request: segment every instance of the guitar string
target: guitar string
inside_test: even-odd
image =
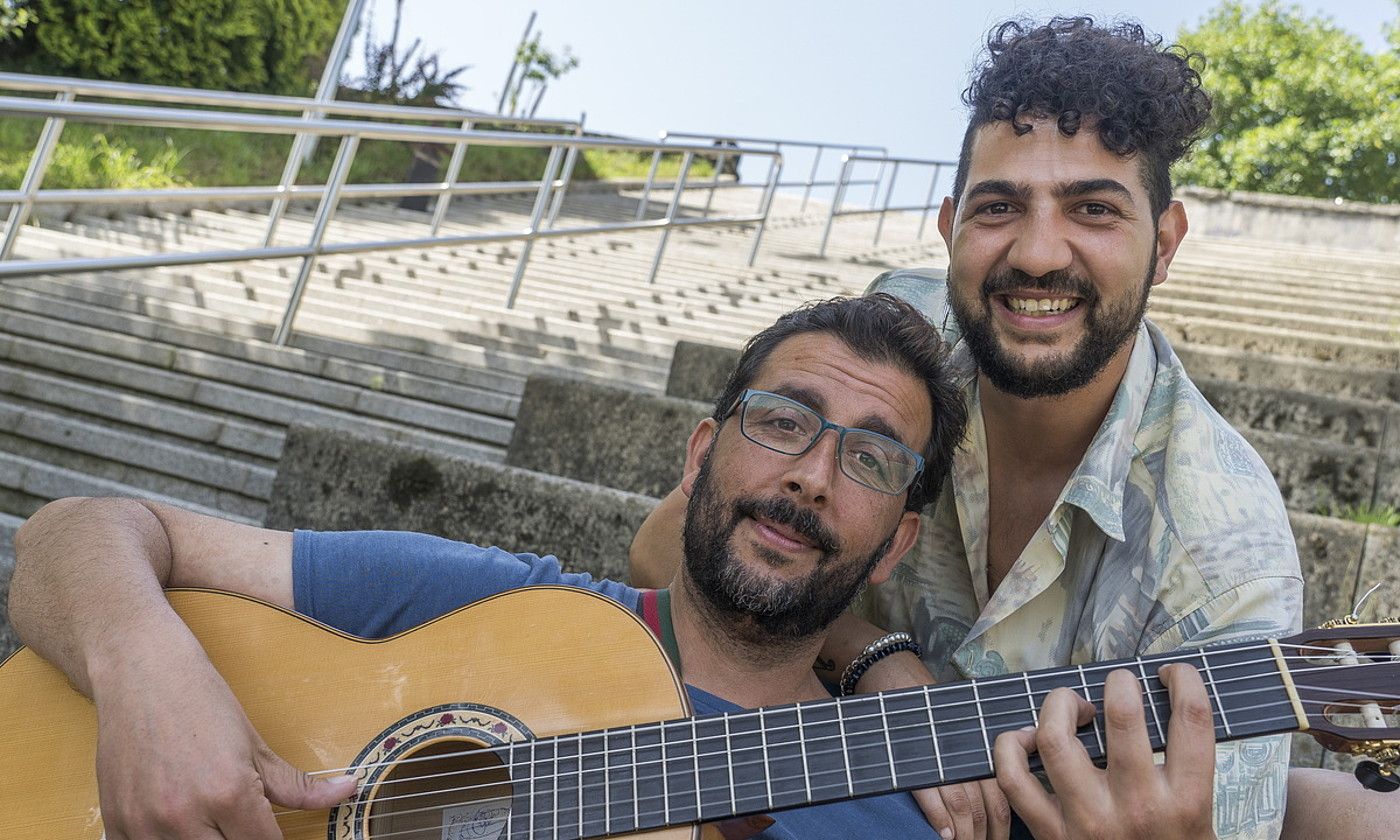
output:
[[[557,818],[560,814],[579,815],[579,829],[583,831],[583,823],[602,822],[606,834],[611,821],[583,818],[583,809],[588,805],[581,798],[577,807],[564,809],[560,809],[556,806],[552,809],[535,809],[533,797],[513,797],[509,798],[511,803],[519,801],[525,804],[521,818],[528,819],[532,827],[537,816],[552,816]],[[654,828],[659,826],[643,822],[643,818],[653,818],[664,813],[667,809],[658,810],[655,806],[647,805],[644,812],[642,804],[667,798],[660,795],[648,795],[634,799],[634,819],[632,823],[616,829],[624,832]],[[371,814],[365,820],[366,825],[378,819],[398,818],[409,815],[445,811],[451,808],[458,807],[464,803],[454,803],[449,805],[441,806],[436,805],[395,811],[384,814]],[[419,797],[463,792],[472,790],[472,786],[375,799],[372,804],[410,799]],[[692,794],[669,798],[695,798],[696,821],[700,821],[700,798],[703,794],[719,791],[733,792],[737,785],[718,785],[700,789]],[[548,782],[562,778],[571,779],[584,773],[607,773],[603,768],[588,770],[581,770],[575,773],[534,776],[532,780]],[[846,766],[854,772],[872,768],[888,766],[888,760],[882,759],[872,764],[850,766],[848,759],[841,770],[834,769],[823,772],[830,773],[843,773]],[[975,761],[952,764],[953,772],[971,768],[986,768],[991,769],[991,765],[980,759]],[[581,790],[599,789],[617,785],[624,782],[618,780],[610,781],[605,779],[599,782],[591,784],[581,784]],[[769,761],[765,758],[750,761],[728,762],[730,768],[750,767],[756,765],[768,766]],[[780,783],[809,778],[801,774],[776,777],[765,777],[769,783]],[[409,829],[402,831],[374,834],[377,839],[424,831],[430,829]],[[702,754],[705,756],[731,755],[737,752],[758,750],[757,745],[726,751]],[[1263,719],[1260,723],[1269,723],[1277,721],[1297,720],[1293,714]],[[1278,702],[1242,707],[1238,712],[1278,706]],[[977,754],[984,754],[984,749],[975,748],[969,750],[959,751],[951,754],[955,756]],[[847,752],[843,747],[811,753],[807,755],[829,755],[838,752]],[[497,787],[510,785],[510,781],[504,781],[489,785],[479,785],[474,787]],[[644,765],[662,763],[658,760],[630,765],[634,768]],[[770,797],[768,806],[755,809],[753,811],[773,810]],[[891,786],[898,784],[897,771],[891,777]],[[840,736],[824,736],[813,740],[829,740]],[[556,832],[559,822],[556,818],[550,825]],[[1076,736],[1082,739],[1091,733],[1083,732]],[[836,797],[840,799],[853,798],[849,794]],[[893,759],[897,763],[908,763],[909,760]],[[732,814],[726,813],[713,818],[724,818]],[[890,792],[888,789],[867,795]],[[439,829],[435,826],[431,831],[436,835]],[[757,784],[759,780],[752,780],[748,783]],[[800,807],[801,803],[795,803],[792,807]],[[753,799],[758,797],[749,796],[744,799]],[[1085,747],[1094,746],[1092,742]],[[944,752],[945,758],[950,754]],[[970,734],[970,731],[960,734]]]
[[[637,816],[634,826],[642,826],[642,816],[649,818],[666,813],[673,807],[680,811],[680,806],[669,806],[668,800],[694,798],[697,794],[667,797],[662,795],[650,794],[646,796],[637,797],[635,811]],[[536,776],[535,780],[547,783],[561,778],[566,780],[579,776],[580,790],[589,790],[603,788],[611,784],[615,786],[621,782],[604,780],[594,783],[584,784],[581,780],[583,774],[605,772],[602,768],[571,773]],[[552,809],[542,809],[537,811],[534,807],[532,798],[510,797],[511,801],[521,801],[527,803],[525,813],[532,821],[537,814],[542,813],[551,815],[582,813],[583,808],[588,804],[581,799],[577,807],[561,809],[557,805]],[[378,815],[372,814],[366,819],[366,823],[382,818],[398,817],[413,814],[441,811],[458,806],[463,803],[455,803],[447,806],[428,806],[413,809],[397,810],[389,814]],[[421,796],[438,795],[461,792],[472,790],[472,785],[458,788],[451,788],[425,793],[403,795],[394,797],[376,798],[372,803],[376,805],[384,802],[416,798]],[[763,776],[762,780],[769,785],[809,778],[805,774],[775,777]],[[770,762],[765,758],[749,761],[729,762],[728,766],[735,769],[760,765],[766,766]],[[968,768],[990,768],[989,763],[980,760],[955,764],[952,769],[956,772]],[[889,761],[882,759],[873,764],[851,766],[852,772],[877,767],[887,767]],[[733,791],[737,786],[720,785],[700,789],[699,796],[709,792],[722,791]],[[760,750],[759,746],[737,748],[728,752],[708,753],[704,756],[728,755],[746,750]],[[1293,714],[1284,716],[1264,719],[1265,723],[1276,721],[1295,720]],[[974,749],[956,752],[951,755],[983,754],[983,749]],[[661,800],[664,806],[659,810],[648,804],[644,813],[642,804]],[[510,785],[510,781],[504,781],[491,785],[480,785],[475,787],[497,787]],[[1249,707],[1245,709],[1267,708],[1278,704],[1272,703]],[[833,749],[815,753],[815,755],[826,755],[843,750]],[[892,785],[898,782],[898,769],[890,778]],[[896,759],[895,764],[908,764],[912,759]],[[662,763],[658,761],[640,762],[636,766]],[[768,806],[756,810],[768,810],[774,807],[770,797]],[[1089,736],[1088,731],[1078,734],[1081,741]],[[394,834],[376,833],[375,837],[388,837]],[[843,770],[832,770],[824,772],[840,774]],[[1094,742],[1090,741],[1085,748],[1092,747]],[[751,784],[757,784],[758,780],[751,780]],[[550,790],[558,790],[555,784]],[[795,803],[792,808],[804,803]],[[751,799],[756,797],[750,796],[744,798]],[[566,761],[574,757],[565,757]],[[659,777],[649,776],[654,779]],[[629,828],[621,830],[633,830]]]
[[[309,771],[308,775],[338,775],[354,770],[374,769],[392,764],[400,766],[417,762],[436,760],[485,751],[489,753],[497,752],[508,745],[499,745],[455,753],[369,763],[355,767],[335,768]],[[968,689],[967,681],[940,685],[897,689],[885,692],[886,696],[919,693],[932,700],[935,694]],[[830,700],[808,701],[803,704],[804,708],[823,708],[841,702],[851,706],[873,699],[878,695],[870,694]],[[1254,659],[1212,666],[1213,673],[1241,667],[1250,667],[1264,663],[1275,664],[1275,658],[1271,655]],[[1023,678],[1019,673],[1011,677],[997,677],[980,679],[977,684],[985,689],[1020,682]],[[1176,652],[1152,660],[1152,664],[1165,664],[1201,656],[1201,650]],[[1125,662],[1086,665],[1081,668],[1086,673],[1097,671],[1111,672],[1125,667]],[[1327,653],[1331,657],[1339,656],[1335,649],[1323,646],[1281,645],[1299,651],[1308,650]],[[1322,671],[1345,667],[1360,667],[1375,664],[1389,664],[1387,660],[1362,662],[1355,666],[1339,665],[1318,666]],[[1261,649],[1272,650],[1272,645],[1264,644],[1231,648],[1229,652],[1243,652]],[[1250,676],[1219,679],[1215,683],[1224,683],[1244,679],[1265,678],[1270,673]],[[1078,665],[1048,673],[1042,673],[1038,678],[1081,670]],[[758,716],[756,709],[733,713],[740,718]],[[1086,683],[1085,688],[1104,688],[1105,682]],[[1290,673],[1306,673],[1313,668],[1290,669]],[[1026,696],[1025,692],[1005,697],[1013,698]],[[623,731],[629,727],[618,727]]]
[[[1036,692],[1020,692],[1015,694],[986,698],[985,703],[1026,700],[1026,709],[1010,709],[952,718],[935,720],[936,726],[947,726],[966,723],[978,723],[977,732],[992,719],[1010,716],[1026,716],[1036,696],[1049,694],[1050,689]],[[605,757],[616,753],[605,744],[609,733],[620,735],[640,729],[647,730],[655,727],[659,731],[679,722],[665,721],[645,723],[588,733],[604,739],[601,751],[584,753],[569,758],[583,759]],[[490,772],[490,768],[481,768],[405,777],[382,783],[380,787],[468,773]],[[1272,684],[1264,687],[1223,693],[1217,692],[1217,697],[1236,697],[1259,692],[1280,690],[1281,686]],[[1144,695],[1144,706],[1149,698],[1155,705],[1170,696],[1164,685],[1160,688],[1148,688]],[[841,715],[843,721],[858,722],[879,719],[883,720],[889,716],[885,713],[861,715]],[[1249,676],[1218,679],[1215,683],[1222,684],[1246,680],[1273,679],[1273,674],[1258,674]],[[1342,703],[1326,701],[1303,700],[1302,702],[1316,705],[1361,708],[1363,703]],[[789,730],[805,728],[796,724],[765,726],[762,731],[776,734]],[[975,700],[964,700],[938,707],[945,709],[966,706],[982,710],[982,703]],[[843,705],[854,706],[859,703],[868,705],[872,700],[878,701],[879,695],[871,695],[854,697]],[[472,754],[479,755],[484,751],[480,749],[459,753],[452,753],[426,757],[425,761]],[[896,710],[895,714],[924,714],[927,706],[921,705],[907,709]],[[722,733],[697,737],[687,741],[695,743],[708,740],[727,739]],[[1353,666],[1328,666],[1324,670],[1364,667],[1370,664],[1386,664],[1382,663],[1359,663]],[[902,695],[923,700],[922,693],[916,690]],[[743,712],[728,713],[731,720],[745,718]],[[578,732],[543,740],[559,743],[556,739],[562,737],[574,737]],[[1237,714],[1248,711],[1252,706],[1232,710]],[[1226,715],[1213,709],[1213,714],[1220,714],[1223,728]],[[894,732],[903,727],[882,727],[885,731]],[[1088,688],[1102,688],[1104,683],[1093,683]],[[1293,673],[1301,673],[1315,669],[1298,669]],[[911,724],[913,728],[926,727],[926,724]],[[659,740],[655,747],[661,747],[663,743]],[[1400,699],[1400,697],[1387,697],[1386,699]],[[719,753],[700,754],[706,756]],[[975,731],[969,727],[966,732]],[[527,743],[530,741],[512,742]],[[644,764],[654,762],[638,762]],[[536,743],[544,742],[538,739]]]
[[[497,780],[492,782],[479,785],[448,789],[425,793],[410,794],[402,796],[377,798],[375,802],[384,802],[404,798],[412,798],[449,792],[470,790],[474,787],[492,787],[509,784],[509,780]],[[1019,715],[1024,715],[1025,711],[1017,710],[1010,710],[1005,712],[999,712],[986,715],[950,719],[942,722],[945,726],[953,723],[960,722],[978,721],[977,732],[985,730],[984,722],[990,718],[1012,714]],[[455,775],[469,775],[486,772],[500,773],[504,768],[486,768],[416,777],[408,779],[393,780],[387,784],[432,778],[437,778]],[[609,770],[626,769],[634,770],[643,766],[663,763],[663,758],[648,761],[636,762],[584,771],[580,769],[579,774],[586,772],[602,772],[606,774]],[[1322,706],[1330,706],[1342,708],[1351,707],[1360,708],[1362,704],[1356,703],[1340,703],[1323,701],[1303,700],[1306,704]],[[584,758],[601,756],[606,757],[614,753],[605,747],[604,752],[571,756],[565,756],[564,760],[582,761]],[[1253,689],[1242,692],[1238,691],[1218,696],[1238,696],[1242,694],[1255,693],[1262,691],[1277,691],[1280,687],[1271,685],[1263,688]],[[1019,699],[1034,700],[1034,693],[1019,695],[1009,695],[1002,697],[990,698],[990,701],[999,701]],[[1234,710],[1237,714],[1258,708],[1266,708],[1277,705],[1281,702],[1288,702],[1291,706],[1291,701],[1273,701],[1267,704],[1238,708]],[[699,741],[723,739],[728,743],[733,740],[723,735],[709,735],[694,739],[698,747]],[[531,775],[532,780],[547,781],[560,778],[561,774],[551,775],[547,774]],[[698,762],[699,758],[729,754],[728,749],[711,753],[698,753],[695,758]],[[885,730],[892,733],[902,728],[916,728],[922,730],[927,727],[917,724],[901,727],[889,727]],[[1241,678],[1230,678],[1231,680],[1268,678],[1268,674]],[[1362,663],[1352,666],[1331,666],[1353,668],[1385,663]],[[1165,688],[1161,691],[1149,688],[1148,695],[1165,693]],[[1293,719],[1292,714],[1279,718],[1273,718],[1268,720],[1286,720]],[[548,760],[553,761],[557,771],[558,759],[557,753]],[[972,733],[973,729],[969,728],[957,734],[967,735]],[[820,755],[837,750],[828,750],[823,752],[807,753],[811,755]],[[823,738],[819,737],[812,739],[808,739],[806,743],[810,744]],[[905,713],[917,711],[913,709],[901,710],[895,713]],[[867,715],[865,718],[888,717],[884,715]],[[1299,686],[1308,690],[1319,690],[1313,686]],[[964,752],[971,753],[981,753],[985,751],[975,749]],[[835,738],[844,742],[839,736],[825,736],[826,739]],[[775,732],[783,728],[796,728],[794,727],[773,727]],[[747,749],[758,749],[758,747],[741,747],[740,750]],[[574,774],[562,774],[566,778],[573,778]],[[1089,733],[1085,731],[1079,737],[1087,737]],[[969,705],[967,701],[962,701],[959,705]],[[612,730],[618,732],[627,731],[624,729]],[[663,745],[659,743],[655,746],[660,749]],[[534,766],[536,762],[532,761],[529,765]],[[290,810],[282,813],[295,813]],[[640,727],[631,727],[634,731]],[[1004,731],[1012,727],[1003,727]],[[963,753],[954,753],[955,756]],[[744,734],[756,734],[754,733],[740,733]],[[851,720],[859,720],[858,717]],[[635,752],[635,748],[630,751]]]

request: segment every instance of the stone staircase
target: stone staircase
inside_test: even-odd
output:
[[[755,267],[745,266],[752,232],[717,228],[675,230],[655,283],[646,282],[658,233],[579,235],[537,241],[515,309],[503,307],[521,245],[509,243],[325,257],[317,265],[288,347],[269,343],[298,265],[273,261],[16,279],[0,289],[0,514],[23,518],[49,499],[64,495],[125,493],[166,499],[260,523],[288,423],[303,422],[496,462],[503,458],[526,377],[537,372],[615,382],[659,394],[664,388],[672,350],[681,339],[733,346],[802,301],[860,291],[879,270],[900,265],[946,266],[946,254],[931,222],[919,241],[917,214],[889,216],[878,248],[871,246],[875,217],[840,218],[825,259],[815,258],[826,218],[797,212],[797,199],[779,196]],[[1173,340],[1201,387],[1273,465],[1291,507],[1304,511],[1399,502],[1400,266],[1386,256],[1192,236],[1183,247],[1168,282],[1154,290],[1149,315]],[[174,214],[81,214],[23,231],[17,257],[47,258],[254,247],[261,239],[264,217],[230,208]],[[373,202],[341,209],[327,241],[372,241],[428,235],[427,215]],[[525,228],[532,195],[462,198],[455,201],[443,234]],[[570,191],[557,227],[630,220],[636,212],[637,191],[595,188]],[[278,243],[304,242],[312,230],[310,212],[293,210],[279,228]],[[758,202],[755,190],[718,190],[716,212],[747,212]],[[707,195],[699,189],[685,198],[686,213],[699,216]]]

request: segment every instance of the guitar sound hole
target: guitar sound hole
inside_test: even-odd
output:
[[[429,742],[398,757],[371,793],[363,834],[368,839],[392,837],[396,840],[497,840],[504,837],[512,791],[507,771],[499,759],[479,742],[457,738],[448,738]]]

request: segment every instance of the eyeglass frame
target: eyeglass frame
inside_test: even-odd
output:
[[[777,449],[751,436],[744,428],[744,413],[740,413],[739,431],[745,439],[765,449],[794,457],[800,457],[810,451],[819,441],[827,429],[834,429],[838,434],[836,461],[842,474],[864,487],[884,495],[897,496],[906,492],[916,484],[921,477],[925,466],[925,460],[922,455],[895,438],[869,429],[845,426],[832,422],[819,412],[804,403],[781,394],[759,389],[748,388],[743,391],[722,418],[727,420],[742,408],[746,410],[749,399],[755,395],[775,397],[801,407],[816,417],[821,424],[808,443],[800,452],[792,453]],[[890,491],[883,490],[853,476],[846,470],[842,458],[846,432],[856,431],[889,441],[912,456],[915,468],[907,484],[898,490]]]

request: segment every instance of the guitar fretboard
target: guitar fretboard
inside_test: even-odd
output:
[[[1171,709],[1167,691],[1155,675],[1159,665],[1183,661],[1198,668],[1210,696],[1218,741],[1296,730],[1299,721],[1270,645],[1260,642],[1082,666],[1072,666],[943,685],[748,710],[542,739],[513,745],[507,751],[514,790],[508,838],[587,838],[755,813],[983,778],[994,775],[993,748],[998,735],[1038,723],[1038,709],[1052,690],[1064,687],[1088,699],[1099,712],[1078,736],[1092,759],[1103,759],[1106,747],[1102,714],[1105,677],[1120,667],[1137,674],[1143,692],[1144,716],[1154,750],[1165,746]]]

